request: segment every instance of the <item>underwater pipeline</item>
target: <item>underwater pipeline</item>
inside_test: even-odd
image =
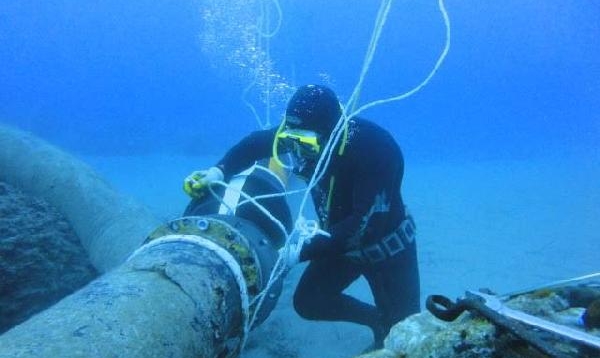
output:
[[[118,194],[88,166],[61,150],[27,133],[0,125],[0,179],[30,195],[43,198],[62,212],[74,228],[93,263],[103,275],[48,309],[0,335],[0,357],[88,357],[95,356],[120,357],[238,357],[249,330],[264,321],[274,307],[281,291],[281,280],[265,289],[277,259],[277,249],[284,244],[285,234],[269,226],[271,222],[252,205],[238,204],[235,214],[215,212],[220,203],[192,202],[183,217],[161,224],[142,206]],[[252,195],[273,193],[284,189],[268,170],[256,170],[242,175],[241,188]],[[291,217],[284,197],[267,199],[262,204],[289,228]]]

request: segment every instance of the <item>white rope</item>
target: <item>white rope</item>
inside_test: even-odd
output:
[[[525,293],[547,289],[556,288],[564,286],[575,283],[582,283],[582,281],[591,281],[597,279],[594,283],[596,284],[600,284],[600,272],[594,273],[568,279],[560,280],[548,283],[540,286],[532,287],[511,292],[504,294],[499,297],[504,298],[509,298],[515,296],[521,295]]]
[[[231,271],[236,281],[240,292],[240,296],[243,322],[243,332],[239,346],[239,352],[242,351],[246,343],[250,326],[250,320],[249,297],[245,279],[239,264],[233,256],[226,250],[217,244],[205,238],[195,235],[166,235],[149,242],[136,250],[129,256],[128,261],[147,250],[158,245],[174,243],[184,243],[193,244],[209,250],[217,255]]]
[[[442,0],[438,0],[439,9],[442,14],[446,30],[446,39],[444,48],[433,69],[423,81],[410,91],[389,98],[371,102],[348,114],[348,109],[352,109],[356,105],[361,88],[369,69],[377,47],[382,30],[392,5],[392,0],[382,0],[378,13],[373,32],[365,58],[359,79],[346,105],[342,105],[342,114],[332,132],[315,167],[315,171],[305,189],[294,191],[304,193],[298,212],[296,223],[292,232],[288,235],[283,225],[272,214],[256,201],[257,198],[266,198],[277,197],[291,194],[292,192],[281,193],[251,197],[239,189],[240,195],[246,199],[240,205],[249,201],[276,223],[286,236],[285,248],[289,248],[293,235],[299,234],[299,240],[298,244],[302,245],[308,237],[312,237],[318,228],[316,221],[310,221],[310,226],[300,224],[308,222],[303,215],[310,192],[314,188],[324,175],[333,155],[334,151],[348,125],[349,119],[354,117],[366,110],[375,106],[395,101],[403,100],[416,93],[429,83],[445,59],[450,47],[450,22]],[[280,254],[275,264],[265,288],[254,298],[251,304],[257,304],[249,323],[245,328],[245,335],[254,322],[266,295],[272,286],[287,270]],[[270,33],[260,34],[267,38],[271,37],[278,31],[281,24],[281,10],[277,1],[274,1],[279,15],[276,30]],[[229,188],[227,183],[220,181],[215,183]],[[262,124],[255,110],[252,110],[260,125]]]
[[[211,194],[224,205],[228,207],[230,212],[235,212],[236,208],[245,203],[250,202],[258,208],[262,212],[269,217],[269,219],[276,223],[286,238],[285,243],[286,248],[290,242],[290,238],[296,229],[292,233],[288,235],[286,230],[282,223],[257,201],[259,199],[277,197],[289,194],[289,192],[263,195],[252,197],[239,188],[234,187],[223,181],[217,181],[212,183],[225,187],[228,190],[234,191],[246,199],[235,206],[237,207],[232,207],[227,203],[209,187]],[[276,261],[264,288],[255,296],[250,304],[250,307],[256,305],[252,312],[252,313],[247,326],[249,330],[254,324],[266,297],[266,293],[269,292],[275,282],[277,282],[286,271],[286,266],[282,259],[282,256],[279,256]]]
[[[213,184],[220,185],[234,192],[239,193],[239,195],[245,198],[246,200],[245,202],[249,201],[254,205],[271,220],[276,224],[283,234],[287,236],[287,232],[284,225],[275,217],[263,206],[257,202],[256,198],[249,195],[243,191],[239,189],[229,185],[229,184],[222,181],[216,181],[212,183]],[[236,211],[234,210],[242,204],[237,204],[235,208],[229,207],[232,212]],[[221,201],[222,205],[228,206],[224,201]],[[282,193],[281,196],[286,194]]]
[[[369,108],[394,101],[402,100],[416,93],[428,84],[439,68],[446,57],[450,47],[450,24],[448,15],[444,5],[443,0],[438,0],[438,6],[443,18],[446,30],[446,38],[444,48],[433,69],[425,79],[421,83],[411,90],[405,93],[386,99],[376,101],[366,104],[350,114],[346,112],[355,105],[363,83],[369,69],[378,44],[380,35],[390,10],[392,2],[392,0],[384,0],[381,4],[378,13],[372,37],[366,54],[361,73],[357,84],[349,100],[345,106],[342,106],[342,114],[335,126],[315,168],[315,172],[311,178],[307,186],[306,192],[302,200],[299,210],[298,218],[303,218],[303,214],[310,191],[324,175],[329,164],[334,150],[341,139],[345,129],[348,125],[349,120]]]
[[[267,124],[262,122],[262,120],[256,109],[252,103],[247,99],[248,92],[254,87],[257,82],[258,74],[258,72],[255,72],[254,77],[250,84],[244,88],[241,97],[242,102],[247,106],[252,113],[260,129],[267,129]]]
[[[266,23],[264,31],[262,26],[259,25],[257,30],[260,36],[267,38],[271,38],[275,36],[279,31],[281,27],[283,19],[283,13],[280,5],[278,0],[263,0],[261,4],[261,17],[266,17]],[[270,19],[269,2],[272,2],[276,10],[277,14],[277,19],[275,28],[272,30],[269,29],[270,25]]]
[[[405,99],[421,90],[431,79],[435,75],[448,53],[450,46],[450,22],[442,0],[438,0],[439,9],[442,14],[446,30],[446,39],[444,48],[433,69],[425,79],[412,90],[397,96],[369,103],[348,115],[348,110],[356,104],[361,88],[370,66],[384,25],[391,7],[392,0],[384,0],[381,4],[375,23],[375,28],[366,55],[363,67],[357,84],[347,104],[342,106],[342,114],[332,132],[316,165],[315,171],[306,188],[299,208],[296,222],[305,222],[304,212],[310,191],[323,177],[330,162],[334,151],[348,125],[349,119],[374,106]],[[264,299],[265,293],[269,291],[271,287],[286,271],[285,265],[282,261],[282,256],[279,256],[265,288],[255,298],[252,304],[258,300],[258,308]],[[302,231],[302,225],[297,224],[290,235],[286,235],[286,249],[290,245],[292,237],[297,234],[300,236],[299,244],[303,244],[308,233]]]
[[[263,121],[252,103],[246,98],[249,92],[258,82],[258,78],[261,73],[258,71],[259,65],[255,68],[254,77],[249,85],[245,87],[242,93],[241,98],[243,102],[251,111],[260,129],[268,129],[271,125],[270,113],[271,105],[271,82],[270,39],[274,37],[279,31],[281,27],[283,19],[283,13],[278,0],[261,0],[260,8],[261,14],[256,24],[256,30],[258,47],[264,49],[266,59],[265,90],[265,120]],[[271,30],[271,19],[270,2],[274,6],[277,14],[275,27]],[[264,42],[264,44],[261,43],[261,38]]]
[[[438,0],[438,6],[443,18],[445,27],[445,44],[442,52],[432,70],[422,82],[412,89],[402,94],[385,99],[377,100],[366,104],[350,114],[349,117],[351,118],[372,107],[388,103],[405,99],[416,93],[426,86],[437,72],[439,68],[445,59],[450,49],[451,33],[450,21],[443,0]]]
[[[347,125],[350,117],[346,115],[346,112],[343,106],[342,116],[338,120],[331,134],[315,167],[315,171],[307,186],[307,191],[303,197],[299,209],[298,219],[302,219],[310,191],[315,187],[319,180],[323,177],[330,162],[334,149],[341,139],[343,132],[343,128]],[[391,5],[391,0],[384,0],[381,4],[377,17],[375,27],[358,82],[348,103],[350,104],[355,101],[361,88],[369,68],[384,24]]]
[[[357,101],[362,88],[362,85],[369,69],[376,49],[379,42],[379,39],[391,7],[392,1],[390,0],[383,0],[377,14],[374,28],[369,45],[366,53],[365,58],[358,81],[349,100],[345,106],[349,108],[353,108]]]

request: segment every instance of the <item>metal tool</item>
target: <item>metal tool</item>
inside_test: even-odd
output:
[[[600,339],[587,333],[551,322],[508,307],[504,303],[501,299],[494,295],[473,291],[467,291],[465,297],[454,302],[445,296],[433,295],[428,297],[426,303],[427,309],[438,318],[445,321],[453,321],[466,310],[474,311],[484,316],[494,324],[507,330],[528,342],[539,351],[552,357],[569,357],[564,353],[558,350],[544,340],[538,331],[534,330],[534,327],[558,339],[566,339],[594,350],[600,353]]]

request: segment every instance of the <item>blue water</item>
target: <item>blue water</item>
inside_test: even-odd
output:
[[[362,114],[389,129],[402,146],[407,163],[403,194],[418,223],[423,296],[436,292],[456,296],[469,289],[487,286],[501,292],[597,271],[600,196],[600,6],[596,0],[537,0],[469,1],[446,0],[451,26],[451,51],[430,83],[413,97],[366,111]],[[164,220],[179,215],[189,199],[180,191],[181,180],[189,171],[210,165],[244,134],[259,128],[256,119],[241,99],[243,91],[252,81],[252,73],[266,62],[251,59],[265,55],[266,46],[252,43],[261,3],[270,3],[271,30],[275,28],[276,14],[273,1],[245,0],[102,0],[6,0],[0,2],[0,121],[29,131],[85,159],[123,191],[139,199]],[[269,115],[274,126],[285,109],[285,96],[295,86],[313,82],[331,86],[345,103],[356,85],[380,2],[363,0],[281,0],[282,25],[268,46],[272,63],[272,82],[282,85],[272,92]],[[444,46],[445,27],[436,0],[394,1],[361,93],[361,103],[397,95],[415,87],[430,73]],[[366,330],[344,331],[333,325],[313,325],[296,317],[288,335],[305,357],[314,356],[312,349],[332,349],[320,356],[340,356],[339,352],[356,351],[370,341]],[[291,287],[282,307],[264,326],[267,332],[288,326],[291,309]],[[251,87],[247,97],[264,121],[267,117],[262,85]],[[349,344],[347,336],[361,338]]]
[[[204,51],[202,36],[209,26],[202,11],[215,10],[208,1],[169,1],[165,0],[84,2],[75,0],[25,1],[3,1],[0,5],[0,120],[31,131],[74,152],[97,155],[168,153],[189,154],[221,154],[227,146],[258,126],[251,113],[239,99],[243,89],[249,82],[248,74],[222,55]],[[563,1],[559,2],[510,0],[501,2],[446,1],[452,27],[452,46],[448,57],[428,87],[409,99],[364,112],[366,116],[391,129],[411,161],[477,160],[590,155],[597,160],[600,137],[600,6],[594,1]],[[374,1],[281,1],[283,24],[270,45],[273,68],[291,86],[314,82],[330,84],[346,101],[357,81],[379,4]],[[395,1],[362,92],[362,102],[398,94],[415,86],[430,72],[444,45],[444,26],[435,0],[427,1]],[[223,42],[231,24],[248,25],[239,19],[234,7],[247,2],[223,2],[219,11],[232,11],[230,24],[220,24]],[[274,104],[271,114],[275,123],[284,109],[283,103]],[[253,98],[258,112],[264,117],[265,104]],[[247,15],[257,14],[256,7],[248,5]]]

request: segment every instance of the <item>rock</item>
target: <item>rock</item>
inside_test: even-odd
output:
[[[427,311],[411,316],[394,326],[385,341],[383,350],[361,355],[360,358],[444,358],[505,357],[524,357],[538,358],[542,356],[538,351],[521,339],[494,325],[475,313],[465,312],[454,321],[449,323],[438,320]],[[505,302],[506,306],[570,328],[583,330],[579,318],[584,310],[580,307],[571,307],[564,292],[570,292],[561,288],[555,292],[550,290],[521,295]],[[597,357],[600,352],[578,347],[575,343],[545,335],[545,341],[564,356]],[[599,330],[586,330],[588,334],[600,336]]]
[[[53,208],[43,201],[27,196],[5,183],[0,183],[0,333],[25,320],[55,303],[63,297],[81,287],[97,276],[96,270],[91,266],[86,253],[67,221]]]
[[[453,322],[448,323],[437,320],[428,311],[411,316],[393,327],[384,344],[387,349],[395,352],[396,357],[459,357],[463,358],[472,357],[491,357],[493,352],[493,337],[495,333],[495,327],[482,319],[472,319],[471,314],[464,314]]]

